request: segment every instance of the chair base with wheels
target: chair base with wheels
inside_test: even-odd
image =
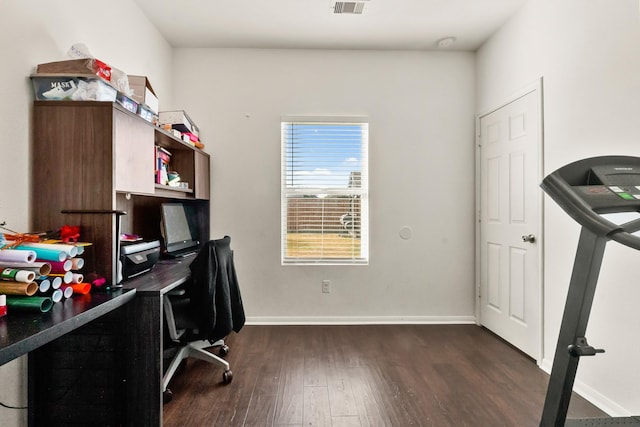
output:
[[[163,376],[162,385],[164,403],[168,402],[172,399],[173,395],[171,391],[168,387],[169,383],[180,366],[182,362],[189,358],[194,358],[220,366],[224,369],[222,379],[222,384],[229,384],[233,378],[233,374],[230,368],[230,363],[221,358],[229,354],[229,348],[225,343],[223,339],[213,342],[206,340],[199,340],[191,341],[186,338],[187,329],[179,329],[175,326],[181,323],[180,321],[183,317],[179,311],[188,307],[188,298],[184,297],[185,291],[182,289],[173,291],[163,297],[164,313],[169,337],[173,345],[178,345],[178,349],[171,361]],[[219,347],[219,356],[205,349],[212,347]],[[188,322],[184,322],[188,326]]]

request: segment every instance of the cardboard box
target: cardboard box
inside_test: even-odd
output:
[[[31,78],[36,100],[62,100],[103,101],[112,102],[116,101],[117,94],[117,90],[102,79],[94,75],[78,76],[71,76],[49,75],[32,75]]]
[[[192,133],[197,136],[199,136],[199,130],[198,128],[189,117],[184,110],[180,110],[176,111],[171,111],[159,112],[159,124],[162,125],[166,124],[170,124],[172,128],[177,130],[181,132],[188,132]]]
[[[102,78],[111,83],[112,81],[112,67],[102,61],[92,58],[84,58],[82,59],[77,59],[38,64],[36,70],[36,74],[54,74],[70,76],[81,76],[91,74]]]
[[[147,106],[153,113],[158,114],[159,108],[159,101],[147,77],[145,76],[141,76],[129,75],[128,78],[129,82],[129,86],[133,91],[131,97],[139,103]]]

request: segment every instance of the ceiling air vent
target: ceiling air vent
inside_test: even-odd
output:
[[[364,5],[366,4],[367,0],[363,1],[336,1],[333,8],[335,14],[363,14]]]

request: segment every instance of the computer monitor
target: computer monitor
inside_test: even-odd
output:
[[[177,203],[161,203],[161,230],[164,246],[164,254],[171,257],[184,256],[197,252],[199,245],[199,238],[195,222],[195,210],[189,204],[176,202]]]

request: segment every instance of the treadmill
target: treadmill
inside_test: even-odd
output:
[[[614,418],[566,419],[574,381],[580,357],[592,356],[605,351],[588,345],[585,334],[607,240],[612,240],[640,251],[640,237],[632,234],[640,229],[640,217],[619,225],[601,215],[628,212],[640,213],[640,158],[625,156],[605,156],[585,159],[566,165],[547,176],[541,184],[542,189],[570,216],[582,226],[556,349],[541,420],[540,427],[581,426],[640,426],[640,416]]]

